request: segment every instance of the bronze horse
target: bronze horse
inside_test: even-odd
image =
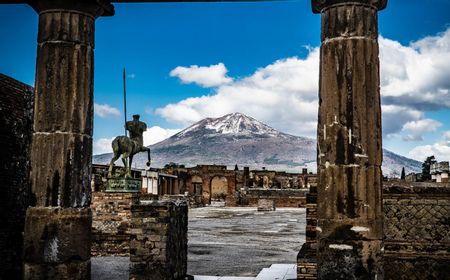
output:
[[[122,161],[124,165],[125,171],[125,177],[131,177],[131,168],[134,155],[140,152],[147,151],[148,157],[148,161],[145,165],[150,166],[151,161],[150,150],[148,147],[142,146],[136,141],[133,140],[126,136],[118,136],[112,141],[112,146],[114,155],[109,164],[108,177],[112,176],[113,167],[115,162],[122,156]],[[127,165],[127,159],[129,160]]]

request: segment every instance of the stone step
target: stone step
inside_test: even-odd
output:
[[[296,279],[297,275],[297,266],[294,264],[272,264],[270,268],[265,268],[259,273],[255,279],[256,280],[291,280]]]
[[[194,280],[255,280],[255,277],[240,277],[222,276],[194,276]]]
[[[268,268],[263,268],[259,274],[255,277],[243,277],[221,276],[194,276],[194,280],[295,280],[297,276],[297,264],[273,264]]]

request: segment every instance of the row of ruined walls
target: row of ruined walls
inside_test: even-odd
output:
[[[397,182],[395,184],[385,183],[383,188],[384,238],[384,265],[385,279],[390,280],[406,279],[410,280],[435,279],[450,279],[450,184],[422,183],[414,183],[412,184]],[[298,279],[303,280],[317,279],[316,230],[317,224],[317,192],[315,188],[311,188],[311,192],[307,194],[306,215],[306,240],[297,258]]]
[[[250,189],[240,190],[237,195],[237,199],[234,199],[235,205],[228,204],[227,206],[244,206],[257,207],[260,200],[268,200],[273,201],[275,207],[306,207],[306,195],[309,191],[306,189],[256,189],[248,188]]]

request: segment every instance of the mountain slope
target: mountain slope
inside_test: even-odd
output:
[[[219,164],[231,166],[237,165],[258,169],[265,167],[269,169],[296,172],[300,172],[302,167],[308,167],[311,171],[316,171],[316,141],[312,139],[290,135],[278,131],[248,116],[238,113],[234,113],[218,118],[208,118],[198,122],[169,138],[150,147],[152,151],[152,166],[161,167],[170,162],[194,166],[198,164]],[[383,171],[385,175],[398,175],[404,165],[406,172],[420,172],[420,163],[384,150],[384,156]],[[112,154],[94,155],[94,162],[106,164],[111,158]],[[146,158],[143,153],[135,157],[136,167],[145,167]]]

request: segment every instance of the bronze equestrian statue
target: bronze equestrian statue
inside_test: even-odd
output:
[[[147,129],[146,123],[139,121],[140,115],[133,115],[133,120],[126,122],[125,128],[129,131],[130,137],[124,136],[118,136],[113,140],[112,145],[114,155],[110,162],[108,174],[108,177],[111,177],[115,160],[116,162],[121,155],[122,157],[122,161],[124,165],[125,171],[125,177],[131,177],[131,169],[133,157],[136,154],[140,152],[147,151],[148,155],[148,159],[147,166],[150,166],[151,159],[150,154],[150,149],[143,145],[143,134]],[[129,160],[127,165],[127,159]]]

